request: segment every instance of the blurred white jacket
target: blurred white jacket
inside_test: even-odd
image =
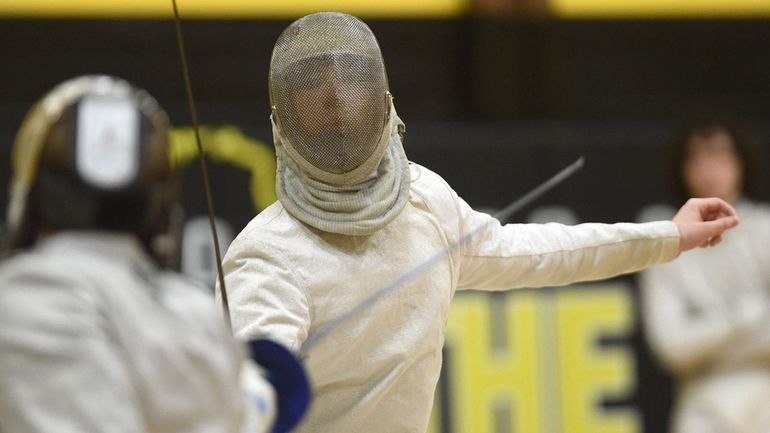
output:
[[[704,432],[745,433],[762,433],[770,431],[770,412],[766,408],[770,395],[770,207],[744,200],[735,204],[742,223],[727,233],[718,248],[692,250],[673,263],[652,268],[642,273],[640,279],[645,327],[650,345],[661,361],[678,378],[679,394],[672,430],[677,433]]]
[[[0,429],[3,433],[32,432],[78,433],[87,432],[144,432],[262,432],[272,420],[268,412],[261,412],[250,396],[241,389],[242,380],[250,384],[255,398],[264,400],[266,410],[273,397],[271,388],[259,377],[241,375],[243,355],[226,328],[213,300],[201,290],[174,274],[158,270],[133,237],[118,234],[73,232],[52,235],[30,251],[18,254],[0,265]]]
[[[308,353],[302,353],[315,394],[312,406],[299,430],[303,432],[368,433],[388,432],[421,433],[426,431],[441,365],[441,353],[450,301],[456,289],[499,289],[561,285],[576,281],[604,278],[673,259],[678,254],[679,232],[673,223],[562,226],[558,225],[500,225],[489,216],[472,210],[436,173],[412,163],[411,193],[405,209],[389,224],[370,236],[345,236],[318,231],[297,221],[277,202],[254,218],[233,242],[226,255],[224,266],[234,328],[238,337],[251,338],[265,335],[299,352],[304,341],[321,326],[347,312],[373,292],[484,224],[484,230],[417,278],[384,297],[360,315],[339,328]]]

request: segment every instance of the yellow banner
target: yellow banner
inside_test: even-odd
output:
[[[293,18],[317,11],[338,11],[369,18],[400,18],[449,17],[458,16],[468,11],[471,0],[390,0],[386,1],[372,0],[177,0],[180,15],[186,18],[225,18],[229,19],[250,18],[267,18],[272,19]],[[79,18],[169,18],[173,16],[171,0],[0,0],[0,17]]]
[[[549,0],[550,7],[555,16],[561,18],[686,18],[770,18],[770,0]]]
[[[602,401],[624,401],[638,387],[633,349],[629,343],[603,346],[600,340],[628,338],[634,327],[634,302],[630,287],[624,283],[611,281],[555,290],[518,290],[492,295],[482,292],[461,292],[453,300],[447,325],[444,362],[449,366],[436,400],[447,402],[451,413],[440,414],[441,404],[435,404],[429,433],[452,431],[480,433],[509,432],[542,433],[640,433],[643,427],[636,406],[626,405],[606,408]]]

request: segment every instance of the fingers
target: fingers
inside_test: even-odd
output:
[[[716,219],[712,220],[706,222],[714,226],[714,230],[719,230],[720,233],[736,226],[739,224],[739,218],[736,216],[723,216]]]
[[[706,221],[715,219],[721,216],[737,216],[737,213],[733,206],[723,200],[716,198],[704,198],[700,199],[690,199],[696,201],[696,205],[700,210],[702,215]]]
[[[674,222],[712,221],[719,220],[723,218],[737,218],[737,214],[734,208],[726,202],[717,198],[692,198],[685,203],[674,218]],[[728,220],[727,223],[735,225],[737,221]]]
[[[737,225],[738,224],[738,220],[737,216],[728,216],[726,217],[720,217],[716,219],[708,221],[704,221],[703,223],[710,238],[721,235],[725,231]]]
[[[686,251],[695,247],[707,248],[719,244],[722,240],[722,236],[725,231],[737,225],[739,221],[737,216],[722,216],[713,220],[707,221],[703,221],[697,218],[686,218],[677,222],[681,236],[680,251]]]
[[[706,248],[713,247],[719,244],[722,240],[722,235],[718,235],[708,239],[699,245],[699,248]]]
[[[716,198],[695,198],[687,201],[673,219],[680,231],[681,238],[680,251],[686,251],[695,247],[706,248],[717,245],[722,241],[722,233],[740,223],[737,213],[733,207],[723,200]]]
[[[705,228],[704,233],[705,239],[700,243],[699,247],[704,248],[713,247],[719,244],[722,240],[722,233],[738,224],[738,220],[737,217],[722,217],[716,220],[701,222]]]

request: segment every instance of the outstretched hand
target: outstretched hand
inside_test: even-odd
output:
[[[723,232],[739,224],[739,218],[734,208],[726,202],[717,198],[694,198],[689,200],[682,206],[673,219],[680,231],[680,253],[698,247],[704,247],[714,246],[721,242]]]

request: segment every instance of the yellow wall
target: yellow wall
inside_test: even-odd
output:
[[[313,12],[333,10],[345,12],[364,17],[449,17],[461,15],[468,9],[471,0],[390,0],[386,1],[366,0],[177,0],[180,15],[185,18],[294,18]],[[0,16],[37,17],[99,17],[169,18],[173,16],[171,0],[132,0],[128,1],[108,0],[0,0]]]
[[[281,19],[294,18],[313,12],[328,10],[341,11],[368,18],[450,18],[460,16],[470,11],[475,0],[392,0],[386,1],[362,0],[177,0],[180,13],[184,18],[252,18]],[[582,18],[770,18],[770,1],[766,0],[546,0],[554,16],[567,19]],[[131,18],[172,18],[171,0],[133,0],[129,1],[79,0],[0,0],[0,17],[41,17],[104,18],[108,17]]]
[[[552,11],[557,17],[568,18],[711,18],[770,18],[770,1],[766,0],[548,0]]]

